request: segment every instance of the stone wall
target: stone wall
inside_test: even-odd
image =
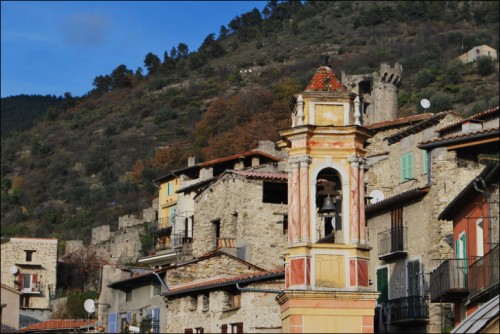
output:
[[[229,308],[225,307],[228,297],[231,293],[223,290],[213,290],[208,293],[208,308],[203,308],[203,293],[194,293],[188,296],[174,297],[169,299],[168,303],[168,323],[166,329],[168,333],[181,333],[188,328],[203,328],[205,333],[220,333],[223,324],[228,326],[228,333],[235,332],[231,330],[231,324],[243,322],[243,333],[281,333],[281,317],[280,308],[275,300],[276,293],[254,292],[241,292],[241,307],[237,308]],[[284,280],[275,280],[259,283],[255,283],[248,286],[254,288],[280,290],[284,289]]]
[[[195,199],[195,214],[193,249],[193,256],[198,257],[211,251],[216,248],[216,242],[214,221],[220,220],[220,238],[234,239],[239,250],[238,254],[245,260],[265,269],[273,269],[283,265],[282,257],[287,247],[287,236],[283,231],[283,214],[287,212],[287,204],[263,203],[263,181],[250,179],[237,175],[228,173],[209,187]]]
[[[257,268],[254,267],[237,260],[221,252],[218,256],[209,257],[205,259],[191,263],[185,264],[167,271],[166,282],[168,286],[171,286],[188,283],[196,280],[213,278],[219,276],[234,276],[258,272]]]

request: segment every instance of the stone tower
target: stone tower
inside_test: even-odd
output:
[[[283,332],[303,333],[308,332],[338,332],[373,332],[373,322],[374,310],[378,294],[369,288],[368,268],[370,248],[367,244],[364,211],[364,142],[371,137],[369,130],[360,126],[359,97],[346,89],[337,79],[334,73],[324,60],[304,92],[296,96],[292,114],[292,127],[281,131],[280,145],[289,152],[288,207],[288,248],[285,257],[286,289],[277,297],[282,313]]]
[[[381,63],[379,72],[374,72],[370,74],[352,75],[348,75],[342,72],[342,83],[360,97],[362,120],[362,124],[365,125],[392,120],[398,117],[397,112],[398,108],[397,99],[398,88],[401,82],[401,78],[403,70],[401,65],[397,63],[392,67],[385,63]]]

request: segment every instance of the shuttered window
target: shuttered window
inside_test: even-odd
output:
[[[117,333],[117,328],[118,314],[116,313],[111,313],[109,314],[108,323],[108,332],[111,333]]]
[[[405,154],[400,158],[401,176],[401,182],[405,182],[409,180],[414,178],[413,169],[413,154],[414,153],[410,152]]]
[[[159,326],[159,308],[154,308],[152,314],[153,314],[152,319],[153,317],[153,323],[152,321],[153,327],[153,333],[156,334],[160,333]]]
[[[377,269],[377,291],[381,293],[378,299],[378,303],[383,302],[388,300],[388,269],[389,268],[385,267],[383,268]]]
[[[418,260],[414,260],[412,261],[408,261],[407,264],[407,273],[408,277],[407,278],[408,288],[407,290],[408,296],[419,296],[420,294],[420,261]]]
[[[428,157],[428,152],[426,150],[422,150],[422,168],[423,174],[425,174],[429,173],[428,162],[429,162]]]

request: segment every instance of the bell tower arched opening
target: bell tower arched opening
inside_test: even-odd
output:
[[[328,167],[321,170],[318,174],[316,180],[316,211],[318,224],[316,226],[318,243],[338,243],[343,241],[342,235],[336,232],[342,231],[342,185],[340,173],[333,168]]]

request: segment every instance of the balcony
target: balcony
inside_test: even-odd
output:
[[[401,257],[407,257],[407,227],[399,227],[387,230],[378,234],[378,258],[381,260],[388,260]]]
[[[459,302],[469,295],[468,282],[468,276],[467,259],[451,259],[445,261],[431,273],[430,284],[431,302]]]
[[[391,318],[391,324],[398,325],[408,325],[415,324],[424,323],[428,322],[429,316],[429,308],[428,301],[427,297],[421,296],[411,296],[409,297],[404,297],[390,300],[388,302],[390,306]]]
[[[499,271],[500,247],[498,244],[497,246],[469,266],[468,279],[468,286],[470,290],[470,302],[481,302],[486,301],[499,294]]]
[[[42,292],[42,285],[39,283],[34,283],[32,281],[30,285],[25,287],[25,286],[22,287],[21,292],[24,294],[41,294]]]

